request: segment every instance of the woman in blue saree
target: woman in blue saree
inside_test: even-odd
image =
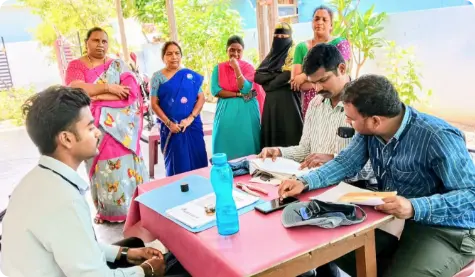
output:
[[[164,156],[166,172],[166,176],[171,176],[201,168],[208,166],[207,156],[204,139],[203,125],[201,120],[200,113],[205,101],[201,88],[203,80],[203,76],[189,69],[181,68],[182,49],[176,42],[171,41],[165,43],[162,49],[162,58],[165,64],[165,68],[153,74],[151,83],[152,87],[151,94],[152,108],[159,118],[160,130],[160,139],[161,149]]]

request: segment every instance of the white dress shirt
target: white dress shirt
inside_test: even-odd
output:
[[[302,136],[299,145],[295,146],[285,147],[280,148],[282,155],[282,157],[294,160],[301,163],[310,153],[329,154],[337,154],[342,150],[348,146],[351,140],[350,138],[342,138],[337,135],[337,131],[339,127],[351,127],[346,121],[346,116],[344,112],[343,104],[341,101],[333,108],[330,99],[325,99],[322,104],[317,105],[315,101],[321,101],[315,97],[309,104],[304,123]]]
[[[62,276],[75,277],[122,277],[127,276],[144,277],[143,269],[138,266],[125,269],[110,270],[105,261],[113,262],[118,254],[119,246],[104,245],[97,242],[92,224],[89,207],[83,195],[89,186],[72,168],[57,160],[43,155],[38,163],[44,167],[37,166],[28,173],[17,186],[11,196],[3,222],[1,265],[3,275],[15,277],[58,277]]]
[[[335,156],[349,145],[351,138],[342,138],[337,135],[338,127],[352,127],[346,121],[343,102],[339,102],[334,108],[330,99],[325,99],[321,104],[317,105],[318,97],[314,97],[309,104],[304,123],[302,136],[299,145],[279,148],[283,157],[299,162],[303,162],[306,157],[312,153],[325,154],[334,154]],[[367,180],[373,184],[377,183],[370,161],[364,167],[355,177],[348,176],[347,182],[354,182],[360,180]]]

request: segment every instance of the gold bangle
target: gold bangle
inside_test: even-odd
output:
[[[241,75],[236,78],[238,79],[243,78],[243,74],[241,74]]]

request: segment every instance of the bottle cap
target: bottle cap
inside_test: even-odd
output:
[[[180,188],[181,186],[181,191],[184,192],[185,192],[189,191],[189,187],[188,184],[184,183],[185,184],[181,184]]]
[[[227,159],[227,155],[224,153],[217,153],[212,156],[212,163],[215,164],[224,164],[228,162]]]

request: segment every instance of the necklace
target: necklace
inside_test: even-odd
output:
[[[108,83],[107,80],[106,60],[106,58],[104,58],[103,63],[104,73],[104,77],[99,74],[98,74],[90,57],[88,56],[90,55],[86,55],[87,58],[91,66],[91,68],[95,73],[100,80],[105,84]]]

